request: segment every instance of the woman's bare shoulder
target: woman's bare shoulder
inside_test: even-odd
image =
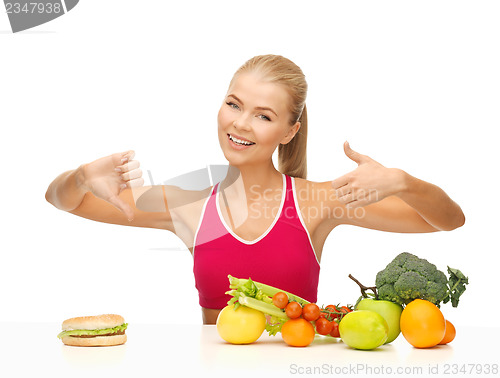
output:
[[[320,182],[312,181],[306,179],[298,178],[294,178],[295,182],[295,186],[296,192],[298,198],[302,203],[311,205],[326,201],[330,203],[333,203],[337,201],[336,193],[331,184],[331,181]]]
[[[319,182],[296,178],[296,193],[297,201],[303,217],[310,230],[314,231],[320,225],[325,224],[328,230],[332,229],[341,222],[341,218],[345,207],[339,201],[335,190],[332,186],[331,181]]]

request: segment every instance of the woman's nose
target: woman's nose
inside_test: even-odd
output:
[[[243,114],[242,114],[234,120],[233,125],[235,128],[245,130],[249,130],[251,127],[249,117]]]

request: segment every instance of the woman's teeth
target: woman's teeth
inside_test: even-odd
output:
[[[241,140],[238,139],[229,134],[229,139],[233,141],[235,143],[241,145],[252,145],[256,143],[252,142],[249,142]]]

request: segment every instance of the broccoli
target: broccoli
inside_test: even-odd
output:
[[[373,291],[376,298],[391,301],[401,305],[405,305],[418,298],[427,300],[439,307],[441,302],[446,303],[451,300],[452,306],[457,307],[461,295],[465,290],[468,283],[468,278],[459,270],[448,267],[449,280],[443,272],[437,269],[435,265],[408,252],[403,252],[394,258],[386,267],[376,275],[376,287],[367,287],[363,285],[351,275],[348,276],[355,281],[360,286],[363,297],[367,297],[365,290],[369,289]]]
[[[448,267],[448,271],[451,276],[449,281],[444,273],[437,269],[435,265],[408,252],[403,252],[394,258],[394,260],[388,264],[386,268],[378,273],[376,277],[376,284],[379,299],[389,300],[402,305],[406,305],[413,300],[418,298],[427,300],[433,303],[439,307],[441,302],[447,303],[451,299],[453,307],[458,306],[458,298],[465,290],[465,285],[468,284],[468,279],[457,269],[452,269]]]

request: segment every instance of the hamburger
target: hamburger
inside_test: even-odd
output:
[[[72,346],[110,346],[124,344],[127,339],[125,332],[128,325],[122,316],[114,314],[103,314],[105,315],[76,317],[65,320],[62,324],[62,330],[57,337],[61,339],[64,344]]]

